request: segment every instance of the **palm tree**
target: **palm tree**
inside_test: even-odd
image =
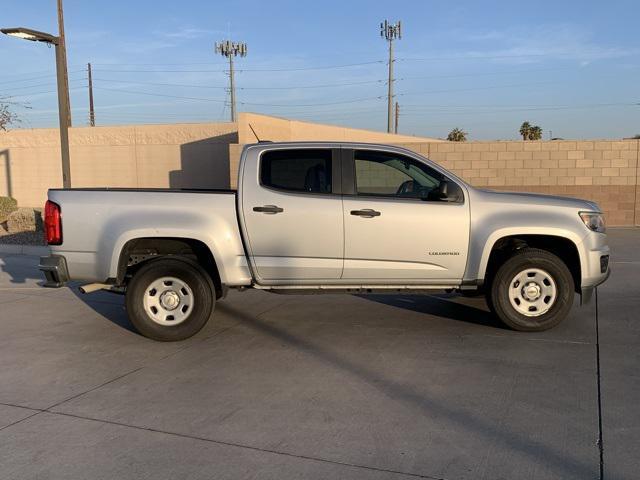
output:
[[[543,132],[541,127],[537,126],[533,126],[530,130],[529,135],[529,140],[540,140],[542,137]]]
[[[520,134],[523,138],[523,140],[528,140],[531,130],[531,124],[527,121],[526,121],[522,123],[522,124],[519,131]]]
[[[467,132],[466,132],[461,129],[456,127],[448,133],[447,139],[448,141],[459,142],[463,142],[467,140]]]

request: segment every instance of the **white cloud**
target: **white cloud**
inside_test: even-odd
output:
[[[213,37],[213,36],[222,34],[224,33],[218,30],[205,29],[189,27],[185,27],[170,31],[162,32],[161,31],[161,35],[167,38],[181,39],[185,40],[189,40],[196,39],[204,37]]]
[[[445,54],[440,53],[433,58],[449,58],[453,57],[462,59],[475,58],[485,58],[494,62],[515,64],[536,63],[546,60],[570,60],[577,61],[582,65],[586,65],[594,61],[624,57],[640,54],[640,49],[615,46],[605,46],[595,42],[590,32],[570,24],[551,24],[532,27],[512,27],[501,30],[473,31],[457,31],[453,33],[457,42],[466,43],[482,43],[483,49],[474,48]]]

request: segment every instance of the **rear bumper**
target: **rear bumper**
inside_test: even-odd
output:
[[[39,269],[43,272],[46,281],[43,285],[44,287],[53,288],[58,288],[63,286],[70,280],[65,257],[58,255],[51,255],[40,258]]]

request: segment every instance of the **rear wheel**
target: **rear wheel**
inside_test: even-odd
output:
[[[546,251],[533,248],[525,248],[518,251],[498,269],[493,278],[488,296],[488,304],[502,322],[513,329],[521,331],[542,331],[555,327],[567,316],[572,307],[574,295],[574,282],[570,271],[560,258]]]
[[[141,334],[152,339],[162,341],[178,341],[191,337],[204,327],[216,305],[213,285],[209,276],[198,264],[187,259],[167,258],[152,261],[140,268],[129,282],[126,294],[126,304],[127,312],[132,323]]]

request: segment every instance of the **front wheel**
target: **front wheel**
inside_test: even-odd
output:
[[[215,298],[213,286],[209,275],[197,264],[187,259],[167,258],[152,261],[141,267],[128,284],[126,295],[126,309],[131,322],[142,335],[158,341],[177,341],[189,338],[202,329],[207,322],[215,306]]]
[[[502,322],[514,330],[535,332],[551,329],[560,323],[568,314],[572,307],[574,295],[574,282],[570,271],[561,259],[547,251],[533,248],[525,248],[518,251],[498,269],[492,281],[488,301],[489,305]]]

